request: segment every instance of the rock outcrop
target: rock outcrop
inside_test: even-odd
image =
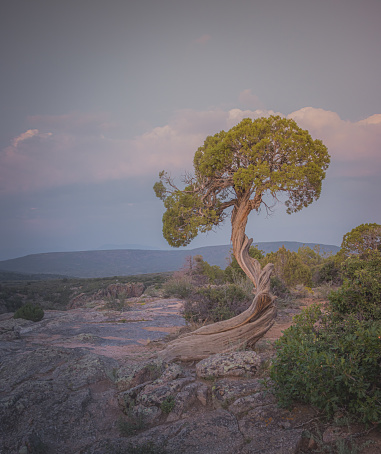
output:
[[[144,290],[144,283],[116,283],[114,284],[110,284],[106,289],[102,289],[90,295],[88,294],[82,293],[73,298],[69,303],[68,308],[71,309],[82,307],[87,303],[93,301],[108,299],[114,299],[139,297],[143,294]]]
[[[39,452],[102,454],[120,452],[129,452],[128,448],[143,449],[154,446],[157,452],[193,454],[198,453],[246,454],[257,452],[266,454],[295,453],[301,440],[302,430],[298,425],[307,417],[311,417],[310,411],[302,407],[292,412],[278,408],[273,396],[265,391],[257,378],[230,376],[228,370],[218,369],[218,379],[211,376],[200,378],[196,371],[204,370],[205,362],[194,367],[185,367],[174,363],[168,364],[155,360],[139,364],[121,366],[116,360],[77,349],[39,347],[16,356],[8,355],[3,358],[0,373],[0,452],[23,454]],[[251,373],[258,365],[259,355],[251,355],[253,367]],[[236,354],[237,365],[241,362],[244,351]],[[221,365],[221,356],[210,360]],[[246,367],[250,360],[248,355],[244,360]]]
[[[24,453],[45,452],[58,453],[77,452],[85,446],[93,443],[95,437],[108,437],[112,431],[118,412],[118,407],[114,390],[108,377],[113,369],[119,366],[115,360],[72,349],[54,348],[39,348],[16,356],[10,355],[2,359],[0,374],[0,452],[9,453]]]
[[[133,344],[133,325],[140,323],[152,330],[178,322],[176,315],[163,312],[170,306],[170,312],[175,312],[174,300],[162,300],[160,308],[158,302],[136,305],[139,309],[136,313],[132,310],[125,317],[131,316],[131,323],[120,323],[113,311],[109,317],[102,311],[79,309],[64,312],[46,311],[44,319],[38,323],[3,316],[0,323],[0,453],[21,454],[51,453],[56,454],[110,454],[134,452],[153,452],[164,454],[209,454],[296,453],[301,442],[303,423],[315,416],[310,408],[299,406],[290,411],[278,408],[274,398],[262,385],[258,375],[262,373],[266,356],[249,351],[214,355],[197,363],[166,363],[155,354],[161,347],[152,345],[133,354],[138,345],[139,333]],[[114,339],[122,326],[131,339]],[[117,341],[117,350],[106,350],[107,341],[111,346]],[[146,321],[147,314],[155,314],[155,321]]]

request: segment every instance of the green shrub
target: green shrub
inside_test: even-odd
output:
[[[192,276],[192,282],[196,284],[222,284],[225,280],[225,271],[216,265],[210,265],[208,262],[204,261],[202,255],[197,255],[193,257],[193,265],[191,270],[188,270],[190,275]]]
[[[44,311],[43,310],[40,306],[34,305],[30,303],[27,303],[21,307],[15,312],[14,317],[15,319],[20,318],[37,322],[43,319],[44,315]]]
[[[332,309],[342,314],[356,314],[361,318],[377,320],[381,320],[381,252],[374,251],[369,253],[365,259],[357,256],[352,256],[345,261],[342,266],[342,272],[344,279],[343,286],[336,292],[330,294],[330,300]]]
[[[273,263],[275,275],[284,282],[286,286],[293,287],[298,284],[302,284],[307,286],[311,286],[312,274],[311,269],[302,260],[296,252],[289,251],[283,246],[276,252],[272,252],[266,255],[266,256],[261,262],[262,266],[264,266],[268,263]]]
[[[273,295],[277,296],[277,302],[283,302],[287,303],[291,301],[293,297],[292,296],[290,291],[283,281],[276,276],[272,276],[270,279],[270,290]]]
[[[175,397],[170,395],[164,400],[163,401],[160,406],[162,412],[166,414],[169,414],[173,409],[175,405]]]
[[[298,401],[311,404],[331,416],[338,410],[345,410],[363,422],[381,423],[381,321],[360,320],[352,314],[344,318],[328,313],[323,313],[319,306],[314,305],[307,309],[294,319],[296,323],[285,331],[284,335],[275,343],[277,353],[269,374],[274,383],[275,393],[281,405],[288,406],[294,401]]]
[[[324,263],[315,268],[314,272],[313,279],[314,284],[319,285],[326,283],[340,284],[342,283],[340,271],[340,267],[334,259],[329,259]]]
[[[184,310],[183,314],[185,319],[192,322],[215,322],[228,319],[244,311],[252,303],[253,295],[248,297],[247,293],[238,286],[233,284],[228,284],[223,286],[202,288],[196,290],[188,297],[184,306]]]
[[[181,272],[176,272],[168,281],[164,283],[163,288],[165,298],[166,297],[174,296],[179,298],[184,299],[189,296],[192,292],[193,288],[192,282],[190,276],[187,275]]]

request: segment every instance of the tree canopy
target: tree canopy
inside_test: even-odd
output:
[[[344,235],[343,240],[341,246],[341,250],[346,256],[353,255],[362,255],[368,253],[373,250],[376,250],[381,247],[381,225],[374,223],[365,223],[367,224],[362,224],[356,227],[349,232]]]
[[[253,210],[259,210],[262,206],[270,209],[282,194],[288,213],[297,212],[319,198],[325,173],[330,161],[327,149],[320,140],[313,140],[308,131],[301,129],[294,120],[275,116],[253,120],[246,118],[227,132],[223,131],[207,137],[203,145],[196,152],[194,158],[194,175],[184,176],[185,189],[178,189],[172,179],[164,170],[160,174],[160,181],[155,184],[154,189],[157,196],[163,200],[166,210],[163,216],[163,235],[171,246],[179,247],[187,245],[201,232],[208,231],[223,221],[228,214],[227,209],[233,206],[232,219],[232,240],[236,229],[244,231],[248,214]]]

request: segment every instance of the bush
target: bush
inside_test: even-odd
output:
[[[171,278],[163,285],[164,297],[174,296],[183,299],[184,299],[190,295],[193,289],[192,280],[191,282],[191,277],[187,275],[182,272],[175,272]]]
[[[340,271],[340,267],[334,259],[328,259],[327,261],[316,268],[314,273],[313,280],[314,284],[319,285],[327,283],[337,284],[339,285],[342,283]]]
[[[276,253],[272,252],[266,255],[266,256],[261,262],[262,266],[264,266],[268,263],[273,263],[274,267],[275,275],[284,282],[286,286],[293,287],[299,284],[310,286],[312,277],[312,272],[308,265],[305,264],[296,252],[289,251],[283,245]]]
[[[171,395],[162,401],[162,402],[160,406],[162,412],[166,414],[168,414],[172,411],[175,406],[175,397]]]
[[[44,315],[44,311],[43,310],[40,306],[34,305],[30,303],[27,303],[20,308],[15,312],[14,317],[15,319],[20,318],[37,322],[43,319]]]
[[[221,268],[216,265],[210,265],[208,262],[204,261],[202,255],[197,255],[193,257],[194,265],[192,269],[189,273],[192,276],[192,280],[196,285],[201,284],[222,284],[225,280],[225,272]]]
[[[271,293],[279,299],[283,301],[288,301],[292,299],[291,293],[287,286],[285,285],[283,281],[276,276],[272,276],[270,279],[270,289]]]
[[[358,317],[366,319],[381,320],[381,253],[377,251],[373,251],[364,259],[357,256],[353,256],[347,259],[342,265],[343,285],[337,292],[331,293],[329,297],[332,309],[342,314],[357,314]]]
[[[228,284],[223,286],[202,288],[196,290],[188,297],[184,307],[183,315],[186,320],[190,322],[215,322],[225,320],[237,315],[246,309],[252,301],[253,297],[249,297],[241,288],[233,284]]]
[[[352,314],[344,318],[333,314],[323,313],[319,306],[314,305],[307,309],[294,319],[296,323],[285,331],[284,335],[275,343],[277,353],[269,374],[275,385],[275,393],[281,406],[289,406],[293,400],[311,404],[331,416],[338,410],[345,410],[363,422],[381,423],[381,369],[380,356],[381,321],[360,320]]]

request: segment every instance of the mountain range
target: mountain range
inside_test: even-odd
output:
[[[183,265],[187,256],[201,255],[210,265],[217,265],[224,269],[228,265],[231,254],[231,245],[201,247],[188,250],[140,250],[134,249],[102,250],[75,252],[61,252],[34,254],[8,260],[0,261],[0,270],[16,273],[30,274],[51,274],[72,277],[88,278],[145,274],[179,270]],[[265,253],[277,251],[283,245],[291,251],[296,251],[303,245],[314,247],[316,243],[286,242],[261,242],[256,245]],[[320,244],[320,251],[326,253],[336,253],[340,248],[336,246]]]

